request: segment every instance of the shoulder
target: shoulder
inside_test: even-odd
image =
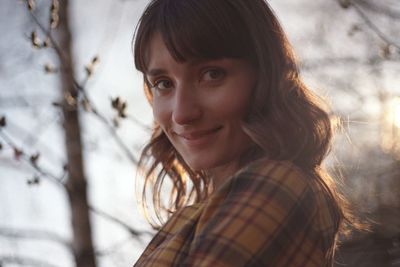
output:
[[[254,197],[258,196],[263,198],[267,197],[285,203],[291,203],[305,197],[312,198],[315,187],[312,177],[311,177],[291,162],[285,161],[274,161],[266,159],[260,159],[260,160],[253,162],[241,170],[227,181],[225,190],[229,192],[230,195],[250,195]]]
[[[233,176],[217,191],[212,195],[210,199],[205,203],[206,219],[215,218],[217,222],[224,218],[229,218],[230,222],[241,220],[255,220],[263,225],[295,223],[301,221],[309,222],[313,221],[318,211],[318,202],[314,188],[311,183],[311,179],[307,174],[290,162],[274,161],[264,159],[251,163]]]
[[[312,231],[318,235],[324,249],[329,249],[334,241],[337,230],[336,216],[337,211],[335,207],[334,199],[331,196],[328,187],[322,179],[307,173],[293,163],[286,161],[274,161],[265,159],[261,159],[251,164],[232,177],[228,184],[231,184],[229,194],[236,203],[242,203],[242,206],[249,205],[245,203],[255,203],[259,205],[258,209],[272,214],[279,211],[282,217],[278,216],[274,218],[282,224],[287,224],[289,229],[293,229],[293,226],[303,224],[312,225]]]
[[[229,263],[221,266],[271,266],[323,266],[326,249],[320,241],[324,237],[319,230],[318,198],[312,182],[312,178],[292,163],[266,160],[260,160],[250,164],[232,177],[207,201],[197,224],[193,246],[199,251],[213,251],[219,255],[226,255],[226,257],[215,257],[217,262]],[[232,265],[232,260],[238,265]],[[331,244],[331,241],[325,242]]]
[[[226,184],[224,201],[228,206],[235,202],[237,206],[248,207],[250,206],[266,212],[279,212],[283,216],[287,218],[295,218],[294,222],[306,221],[312,222],[314,230],[322,233],[330,238],[336,234],[335,217],[336,212],[334,201],[331,196],[328,187],[321,178],[306,172],[294,164],[288,161],[276,161],[265,159],[260,159],[248,165],[228,180]]]
[[[301,232],[298,227],[305,227],[312,226],[311,231],[320,236],[323,235],[327,243],[331,243],[336,233],[334,210],[331,199],[327,191],[323,190],[316,178],[302,170],[291,162],[283,161],[274,161],[265,159],[261,159],[248,165],[228,180],[224,186],[209,200],[207,207],[211,208],[213,215],[219,215],[218,220],[224,217],[228,218],[232,221],[251,219],[271,228],[276,227],[285,228],[294,235]],[[208,212],[208,218],[213,217]]]

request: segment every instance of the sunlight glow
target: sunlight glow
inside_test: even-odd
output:
[[[392,105],[391,104],[392,114],[392,122],[395,127],[400,128],[400,97],[399,99],[398,97],[394,99]]]
[[[382,137],[381,142],[382,149],[387,153],[394,154],[395,157],[400,159],[400,97],[395,97],[387,103],[387,107],[383,115],[382,121],[381,136]]]

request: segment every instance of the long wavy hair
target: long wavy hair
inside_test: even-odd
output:
[[[250,61],[255,67],[258,79],[256,87],[253,92],[247,115],[242,123],[242,128],[257,146],[253,151],[244,155],[246,163],[261,157],[277,160],[291,161],[307,173],[324,188],[330,200],[331,209],[335,218],[336,229],[338,232],[347,213],[345,201],[337,191],[334,182],[320,165],[329,151],[332,137],[332,127],[329,115],[319,100],[302,82],[292,49],[280,24],[268,4],[262,0],[153,0],[146,8],[135,31],[134,44],[134,56],[136,68],[143,73],[147,71],[149,45],[155,33],[160,33],[169,52],[176,61],[181,62],[195,58],[207,59],[238,58]],[[211,191],[212,183],[204,172],[196,172],[189,167],[170,142],[156,121],[150,141],[144,148],[140,158],[139,169],[144,172],[145,184],[143,191],[143,203],[147,203],[148,187],[151,191],[152,201],[158,217],[164,209],[172,213],[191,202],[203,201]],[[160,194],[165,178],[171,179],[172,183],[170,206],[162,206]],[[151,105],[152,97],[148,82],[144,76],[145,93]]]

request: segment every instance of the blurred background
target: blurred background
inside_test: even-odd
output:
[[[142,93],[142,78],[134,68],[131,41],[137,21],[148,0],[63,0],[0,0],[0,266],[55,266],[60,267],[81,266],[132,266],[154,234],[140,211],[136,196],[140,193],[140,177],[136,179],[136,165],[140,150],[148,139],[153,115]],[[336,266],[400,266],[400,0],[269,0],[270,4],[275,11],[296,51],[304,80],[315,92],[326,98],[331,106],[331,116],[339,127],[332,152],[325,165],[338,181],[359,216],[371,224],[371,232],[354,233],[348,238],[344,238],[336,256]]]

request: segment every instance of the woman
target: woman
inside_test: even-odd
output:
[[[135,66],[144,74],[145,93],[153,109],[155,124],[151,140],[143,150],[139,166],[144,172],[146,179],[143,197],[146,202],[147,187],[151,186],[153,202],[157,216],[161,217],[162,209],[160,193],[165,177],[172,180],[171,206],[167,209],[170,216],[134,266],[331,266],[337,237],[345,217],[346,211],[330,177],[323,171],[321,164],[329,148],[332,132],[329,117],[299,78],[297,66],[290,46],[280,25],[267,3],[261,0],[154,0],[147,7],[140,20],[134,43]]]

